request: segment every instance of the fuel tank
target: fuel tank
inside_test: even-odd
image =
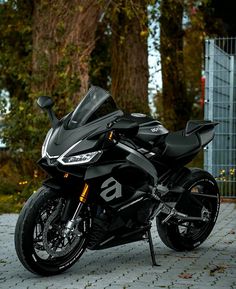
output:
[[[149,143],[155,142],[159,137],[167,135],[169,131],[158,121],[155,119],[151,117],[141,113],[133,113],[129,115],[128,116],[128,117],[139,124],[139,129],[138,133],[136,137],[141,140],[147,142],[151,142]]]

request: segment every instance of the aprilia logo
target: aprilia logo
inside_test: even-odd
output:
[[[100,195],[104,200],[108,202],[113,200],[113,199],[122,197],[121,186],[122,185],[118,182],[112,177],[110,177],[102,184],[101,189],[104,189]]]
[[[159,131],[159,128],[157,127],[153,128],[151,128],[151,131],[154,133]]]

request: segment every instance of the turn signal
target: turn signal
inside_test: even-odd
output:
[[[110,132],[109,133],[108,138],[111,142],[113,139],[113,131],[112,131]]]

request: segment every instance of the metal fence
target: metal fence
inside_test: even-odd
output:
[[[220,39],[206,40],[205,45],[205,75],[206,79],[205,90],[205,102],[204,109],[205,119],[207,119],[219,122],[219,124],[216,128],[216,134],[214,140],[206,148],[204,152],[204,165],[205,169],[212,173],[215,178],[216,178],[220,188],[221,195],[228,197],[232,197],[236,198],[236,38],[218,38]]]

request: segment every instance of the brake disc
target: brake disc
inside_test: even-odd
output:
[[[61,210],[57,209],[49,216],[49,217],[46,222],[44,227],[43,234],[43,244],[45,249],[47,253],[53,257],[60,257],[64,256],[70,252],[77,245],[80,238],[79,234],[76,234],[72,232],[64,237],[63,234],[64,225],[57,223],[58,219],[59,211]]]

